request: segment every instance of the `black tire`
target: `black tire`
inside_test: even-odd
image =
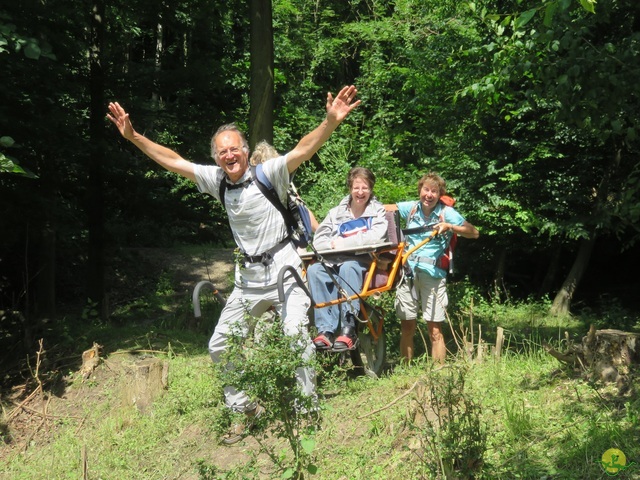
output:
[[[354,366],[359,369],[364,369],[363,373],[373,378],[379,378],[383,370],[386,359],[386,339],[383,331],[376,341],[369,331],[365,331],[358,334],[359,342],[359,347],[351,352],[351,359]]]

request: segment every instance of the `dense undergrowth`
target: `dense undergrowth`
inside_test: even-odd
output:
[[[118,326],[94,323],[77,333],[69,322],[64,335],[80,344],[96,341],[102,345],[104,361],[86,381],[77,374],[77,364],[46,371],[32,369],[21,396],[3,390],[0,479],[224,479],[287,478],[347,479],[508,478],[555,479],[640,478],[640,405],[638,371],[632,371],[631,388],[620,393],[615,386],[590,381],[583,371],[567,368],[546,353],[544,343],[562,349],[567,339],[579,340],[592,324],[638,331],[630,312],[610,311],[607,317],[591,312],[568,318],[550,318],[545,302],[491,303],[460,286],[452,288],[451,327],[447,334],[450,354],[445,367],[436,367],[423,355],[410,365],[397,364],[397,321],[388,313],[388,365],[380,379],[354,375],[349,364],[334,359],[317,365],[321,417],[301,416],[286,424],[287,415],[295,415],[296,394],[284,372],[273,363],[274,348],[279,348],[283,366],[295,354],[272,338],[270,349],[256,350],[252,355],[264,372],[247,379],[265,396],[272,414],[255,434],[232,448],[219,445],[218,439],[228,426],[231,418],[222,405],[222,379],[205,352],[211,320],[193,321],[189,296],[176,296],[164,281],[144,303],[145,321],[135,321],[131,310],[123,307]],[[170,365],[167,390],[145,414],[123,403],[119,390],[124,378],[117,373],[125,353],[133,361],[143,355],[159,356]],[[625,453],[625,468],[607,472],[601,462],[612,449]],[[504,328],[505,342],[499,359],[491,352],[497,326]],[[203,302],[203,319],[215,318],[220,306],[212,299]],[[41,393],[18,414],[14,408],[41,384]],[[424,330],[415,338],[419,354],[425,352]],[[390,298],[382,298],[379,305],[391,313]]]

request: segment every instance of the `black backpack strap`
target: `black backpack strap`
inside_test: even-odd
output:
[[[296,222],[288,208],[282,203],[272,185],[269,187],[264,183],[262,179],[268,180],[262,171],[262,163],[257,166],[251,166],[252,177],[255,179],[257,185],[261,192],[273,205],[281,214],[284,218],[287,229],[290,232],[296,229]]]
[[[433,225],[422,225],[422,226],[410,228],[403,229],[401,230],[404,235],[412,235],[425,232],[428,231],[433,230]]]
[[[227,184],[225,176],[223,176],[219,186],[219,195],[220,201],[222,204],[223,208],[226,208],[225,203],[225,196]]]
[[[221,203],[225,208],[225,194],[228,189],[234,190],[232,189],[245,188],[253,182],[253,178],[249,178],[243,182],[234,184],[227,184],[226,174],[222,180],[219,186],[219,195]]]

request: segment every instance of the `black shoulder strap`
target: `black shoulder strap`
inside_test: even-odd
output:
[[[233,184],[229,185],[226,180],[226,174],[222,180],[219,186],[219,196],[222,204],[226,209],[225,200],[225,194],[228,189],[246,188],[249,184],[253,182],[253,178],[250,178],[238,184]]]
[[[219,195],[220,201],[222,204],[223,208],[226,208],[225,201],[225,196],[227,184],[226,180],[226,176],[223,176],[219,186]]]
[[[251,166],[252,175],[255,180],[257,185],[261,192],[273,205],[282,215],[289,231],[296,229],[296,223],[289,209],[283,205],[272,185],[269,182],[269,186],[265,185],[265,181],[268,182],[268,180],[262,171],[262,163],[257,166]]]

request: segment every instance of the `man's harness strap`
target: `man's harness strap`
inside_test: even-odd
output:
[[[244,263],[260,263],[267,267],[273,263],[274,254],[290,241],[289,237],[286,237],[280,242],[263,253],[251,256],[242,251],[241,250],[242,258]]]
[[[290,227],[293,221],[291,214],[282,203],[274,190],[267,187],[259,178],[261,176],[266,179],[261,170],[263,165],[259,165],[260,169],[255,166],[251,166],[252,177],[240,183],[233,184],[226,181],[226,176],[222,179],[219,189],[219,196],[222,204],[226,209],[225,194],[226,190],[231,190],[249,187],[257,178],[256,184],[261,192],[274,206],[283,215],[289,233],[291,230]],[[273,255],[291,240],[291,234],[287,233],[287,235],[278,243],[266,251],[255,255],[249,255],[245,252],[241,250],[242,260],[245,264],[250,263],[260,263],[267,267],[273,263]]]

